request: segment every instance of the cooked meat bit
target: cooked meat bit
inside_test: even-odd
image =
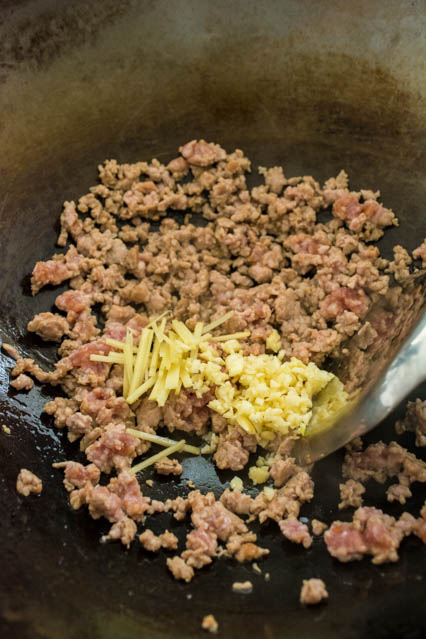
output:
[[[37,262],[33,270],[31,281],[31,285],[32,293],[35,294],[43,287],[48,284],[57,285],[66,280],[71,278],[77,274],[78,269],[72,268],[63,261],[55,260],[49,260],[45,262]]]
[[[169,500],[165,501],[167,510],[174,510],[174,518],[179,521],[182,521],[186,516],[191,507],[190,503],[188,500],[179,496],[173,500]]]
[[[167,558],[167,566],[172,573],[175,579],[179,579],[189,583],[194,576],[194,571],[192,567],[188,566],[182,558],[178,556],[171,558]]]
[[[318,536],[323,534],[328,527],[327,524],[316,519],[313,519],[311,523],[312,529],[313,534]]]
[[[199,166],[207,166],[219,161],[220,160],[224,160],[226,156],[226,152],[218,145],[201,140],[199,141],[193,140],[178,149],[188,163]]]
[[[426,502],[425,502],[420,512],[420,518],[417,519],[413,527],[412,532],[419,537],[424,544],[426,544]],[[399,521],[401,521],[404,515],[410,515],[404,512]]]
[[[316,578],[312,578],[308,580],[303,580],[303,584],[301,589],[300,598],[300,603],[309,605],[313,604],[317,604],[324,600],[328,598],[328,593],[324,581]]]
[[[147,432],[154,431],[162,421],[163,409],[157,405],[157,403],[151,400],[144,398],[137,407],[136,414],[137,425],[140,430]]]
[[[68,358],[64,358],[56,363],[54,372],[44,372],[39,366],[35,364],[33,359],[27,358],[19,358],[16,362],[15,366],[11,373],[12,376],[18,376],[22,373],[28,373],[37,379],[37,381],[44,383],[49,383],[53,385],[64,382],[64,379],[73,367],[72,361]]]
[[[357,508],[361,506],[363,500],[362,496],[365,492],[365,488],[360,482],[350,479],[344,483],[339,484],[340,494],[340,498],[341,500],[338,506],[340,510],[341,509],[351,507]]]
[[[111,522],[119,521],[124,515],[121,505],[121,501],[118,496],[110,492],[106,486],[95,485],[94,488],[90,482],[86,482],[82,488],[73,490],[70,494],[70,504],[73,509],[77,510],[84,504],[88,505],[90,514],[94,519],[98,519],[104,517]]]
[[[335,521],[323,536],[330,554],[343,562],[361,559],[366,554],[372,555],[372,563],[379,564],[390,561],[398,561],[398,548],[404,536],[414,531],[407,524],[406,514],[396,521],[394,517],[384,514],[381,510],[371,507],[358,508],[354,515],[352,522],[345,522]]]
[[[143,496],[138,482],[134,474],[133,474],[124,469],[116,478],[112,478],[108,485],[108,489],[113,493],[119,496],[121,500],[121,506],[127,515],[138,521],[142,521],[145,515],[150,509],[150,499]],[[151,506],[156,510],[163,510],[157,508],[157,504],[152,501]]]
[[[270,475],[274,480],[274,485],[277,487],[282,487],[290,478],[292,476],[297,473],[300,469],[295,463],[295,458],[290,457],[286,459],[279,459],[274,462],[271,467]]]
[[[386,494],[387,496],[387,500],[390,502],[398,501],[401,504],[405,504],[407,499],[411,497],[412,493],[410,489],[407,485],[399,484],[392,484],[387,490]]]
[[[86,449],[86,455],[88,460],[96,464],[101,471],[109,473],[114,467],[119,470],[130,467],[132,461],[136,454],[136,450],[139,444],[139,440],[126,432],[126,425],[120,424],[111,424],[106,427],[101,437]]]
[[[187,497],[192,509],[191,519],[195,527],[207,528],[216,534],[221,541],[227,541],[231,534],[247,532],[247,527],[242,520],[238,516],[226,509],[224,505],[220,502],[215,501],[214,494],[210,492],[203,496],[199,491],[192,491]]]
[[[210,411],[207,407],[207,403],[211,400],[212,396],[208,393],[199,399],[194,393],[183,391],[176,395],[170,396],[163,409],[163,417],[164,423],[171,433],[176,429],[188,432],[195,432],[198,436],[207,432],[207,424],[209,419]]]
[[[189,566],[199,569],[206,565],[210,564],[215,556],[218,544],[217,541],[217,534],[212,530],[201,527],[197,527],[188,534],[186,540],[186,548],[181,556]]]
[[[248,593],[252,592],[253,588],[253,586],[252,582],[247,580],[248,581],[242,582],[237,582],[237,581],[232,584],[232,589],[234,592],[243,593]]]
[[[168,169],[172,174],[175,179],[180,179],[187,175],[188,171],[188,164],[183,157],[178,157],[169,162],[167,166]]]
[[[265,183],[273,193],[279,194],[287,183],[287,180],[283,172],[282,167],[272,167],[268,169],[265,167],[259,167],[259,174],[264,175],[265,179]]]
[[[182,467],[178,460],[174,459],[170,459],[166,457],[155,463],[155,468],[157,473],[163,475],[174,475],[179,476],[182,472]]]
[[[220,433],[218,445],[214,458],[216,466],[221,469],[229,468],[234,471],[241,470],[247,463],[251,452],[255,452],[257,447],[257,441],[255,437],[246,433],[237,428],[231,428],[226,431]]]
[[[219,626],[218,622],[212,614],[205,616],[202,621],[201,628],[211,633],[217,633]]]
[[[248,543],[253,543],[257,541],[257,535],[254,533],[249,531],[244,533],[235,533],[231,534],[226,543],[226,550],[224,554],[231,556],[235,555],[242,545]]]
[[[291,541],[295,543],[301,543],[305,548],[309,548],[312,544],[312,538],[309,532],[307,525],[295,518],[288,518],[279,522],[279,526],[282,533],[284,537]]]
[[[42,490],[42,480],[29,470],[22,468],[19,473],[17,478],[16,487],[17,491],[24,496],[28,496],[32,493],[40,494]]]
[[[422,267],[426,269],[426,238],[421,245],[413,251],[413,258],[416,259],[422,260]]]
[[[363,451],[349,451],[346,455],[342,470],[344,476],[354,480],[363,482],[371,478],[382,483],[388,478],[397,475],[401,468],[408,454],[410,455],[407,450],[395,442],[388,444],[382,442],[378,442],[369,446]]]
[[[401,246],[398,245],[394,247],[393,246],[394,260],[390,262],[387,271],[394,274],[395,280],[398,281],[407,277],[410,275],[410,266],[412,262],[412,259],[406,250]]]
[[[108,535],[102,537],[101,540],[103,542],[111,540],[120,540],[122,544],[129,548],[131,543],[136,535],[137,529],[136,523],[128,517],[123,517],[113,524],[108,534]]]
[[[74,441],[83,435],[85,435],[91,432],[93,427],[93,421],[90,415],[85,415],[79,412],[77,412],[67,417],[66,422],[66,426],[68,430],[68,438],[70,441]]]
[[[251,508],[251,514],[257,516],[261,524],[269,518],[278,522],[285,517],[298,517],[300,511],[301,503],[312,500],[314,483],[306,471],[300,471],[295,475],[281,488],[275,491],[273,498],[270,500],[266,497],[264,492],[261,493],[253,500]]]
[[[252,562],[265,556],[270,553],[269,549],[262,548],[251,542],[247,542],[242,544],[236,552],[234,556],[237,561],[241,563],[248,562]]]
[[[68,321],[62,316],[48,312],[44,312],[37,315],[28,323],[27,328],[28,331],[37,333],[44,341],[60,341],[62,338],[70,329]]]
[[[373,199],[368,199],[361,205],[359,201],[359,197],[354,193],[349,193],[336,200],[333,205],[333,215],[347,223],[350,230],[360,233],[362,232],[363,237],[370,241],[379,239],[383,234],[382,228],[392,225],[397,225],[397,221],[394,214],[391,210],[385,208]]]
[[[172,533],[167,530],[162,534],[157,537],[150,529],[146,529],[139,537],[139,540],[146,550],[153,552],[157,552],[160,548],[177,550],[178,538]]]
[[[399,483],[391,485],[387,491],[387,497],[390,502],[397,501],[403,505],[411,495],[410,485],[415,481],[426,482],[426,463],[419,459],[394,441],[387,445],[381,442],[369,446],[365,451],[349,451],[345,458],[343,469],[343,475],[364,481],[370,477],[381,483],[390,477],[398,476]]]
[[[91,515],[95,520],[104,517],[113,523],[120,521],[123,517],[127,516],[138,521],[143,521],[145,514],[150,508],[150,499],[143,496],[140,490],[139,484],[134,476],[126,471],[122,471],[117,478],[112,478],[107,486],[93,485],[89,482],[85,483],[82,488],[77,488],[70,493],[70,504],[75,509],[80,508],[83,504],[87,504]]]
[[[123,422],[130,416],[130,409],[123,397],[117,397],[114,390],[109,387],[98,387],[89,391],[85,389],[80,391],[76,396],[80,402],[80,411],[86,415],[90,415],[98,425],[108,425],[112,423],[118,423]]]
[[[64,204],[63,211],[60,217],[61,231],[57,242],[58,246],[65,247],[68,237],[68,233],[76,240],[83,232],[83,223],[79,220],[74,201],[68,202],[67,200]]]
[[[24,374],[20,374],[9,384],[14,388],[19,391],[24,390],[31,390],[34,386],[34,381],[28,376]]]
[[[57,428],[61,428],[65,427],[67,419],[73,415],[77,410],[78,404],[75,400],[61,397],[58,397],[44,405],[43,411],[50,415],[54,416],[55,425]]]
[[[233,490],[227,489],[221,494],[220,500],[225,506],[229,510],[239,515],[248,515],[250,514],[252,499],[249,494],[245,494],[238,490]]]
[[[320,310],[324,318],[328,320],[335,319],[346,311],[351,311],[357,316],[363,316],[366,312],[368,308],[368,299],[362,290],[355,290],[344,287],[340,287],[328,295],[321,304]]]
[[[79,463],[71,461],[66,461],[52,464],[52,467],[58,469],[64,468],[65,470],[63,483],[65,487],[69,492],[77,488],[82,488],[88,481],[94,485],[98,483],[100,478],[100,472],[96,465],[92,464],[85,466]]]
[[[2,348],[4,352],[6,352],[9,356],[15,360],[19,359],[20,355],[19,356],[19,351],[13,346],[7,343],[3,342],[2,344]]]
[[[400,434],[406,430],[415,432],[416,436],[416,445],[420,447],[426,446],[426,400],[422,400],[418,398],[413,402],[408,402],[407,407],[406,414],[403,420],[397,422],[395,426],[397,433]]]

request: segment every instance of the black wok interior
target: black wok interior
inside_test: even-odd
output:
[[[26,333],[26,324],[36,312],[50,309],[58,290],[45,290],[33,299],[29,291],[29,275],[35,262],[53,254],[62,202],[80,197],[95,183],[97,164],[110,157],[126,163],[156,157],[163,162],[172,158],[181,144],[199,136],[230,149],[241,147],[256,165],[282,165],[287,175],[312,174],[321,181],[346,168],[354,188],[381,189],[383,202],[397,213],[402,225],[389,231],[381,246],[386,257],[398,242],[410,250],[421,243],[426,227],[426,143],[425,4],[420,1],[270,0],[132,0],[27,0],[18,2],[0,1],[0,339],[13,344],[47,368],[54,361],[55,351]],[[426,560],[421,542],[415,537],[402,542],[400,563],[374,566],[367,560],[344,566],[330,557],[319,540],[307,551],[280,540],[276,527],[265,525],[260,533],[261,543],[271,548],[271,554],[262,564],[263,575],[256,575],[250,567],[222,560],[200,572],[191,584],[176,583],[165,568],[165,555],[150,557],[135,545],[128,551],[115,544],[98,544],[107,526],[69,508],[60,475],[50,463],[72,457],[76,450],[40,411],[54,389],[35,387],[28,395],[7,390],[12,359],[0,356],[0,423],[11,427],[10,436],[0,430],[0,637],[26,639],[188,638],[205,636],[199,625],[204,614],[215,614],[223,637],[305,638],[422,637],[426,634],[425,582]],[[301,514],[330,521],[336,515],[341,451],[315,466],[316,498]],[[192,478],[199,487],[217,490],[230,478],[225,472],[218,477],[207,462],[187,461],[182,479],[171,485],[158,482],[158,495],[186,494],[185,479]],[[331,596],[327,604],[305,610],[298,602],[301,580],[315,575],[325,579]],[[15,492],[16,475],[22,466],[33,469],[45,482],[42,496],[24,499]],[[398,515],[404,508],[386,504],[384,486],[369,489],[371,503]],[[392,439],[394,419],[403,414],[403,406],[369,438]],[[252,595],[236,595],[230,589],[234,580],[254,582]],[[417,514],[425,498],[421,486],[416,484],[410,510]],[[152,528],[184,531],[167,516],[160,516]],[[412,447],[413,437],[407,434],[402,444]],[[415,394],[426,397],[424,387]]]

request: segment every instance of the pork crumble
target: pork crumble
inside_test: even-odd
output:
[[[219,469],[242,470],[257,447],[257,440],[209,409],[210,394],[200,397],[186,390],[170,396],[164,408],[143,397],[130,409],[123,396],[122,366],[92,361],[90,355],[109,355],[106,337],[122,341],[129,327],[137,338],[152,316],[169,311],[193,330],[197,322],[210,322],[233,310],[223,329],[228,333],[250,330],[250,338],[244,341],[244,353],[257,355],[270,351],[318,364],[338,358],[347,338],[356,335],[360,354],[383,340],[382,317],[373,324],[365,319],[371,305],[388,291],[390,278],[401,279],[416,265],[402,246],[395,247],[393,261],[384,260],[375,244],[387,228],[399,224],[394,213],[379,202],[379,193],[368,190],[351,191],[344,170],[321,185],[311,176],[287,178],[281,167],[258,168],[264,183],[249,189],[246,179],[252,165],[239,149],[229,154],[217,144],[193,140],[180,148],[180,154],[165,166],[157,160],[120,165],[112,159],[99,166],[99,183],[77,201],[64,202],[58,246],[65,250],[34,266],[31,282],[34,295],[45,286],[69,282],[69,288],[55,299],[56,312],[38,313],[27,326],[43,340],[58,342],[59,359],[53,371],[45,372],[31,358],[22,358],[13,346],[3,344],[5,351],[16,360],[12,374],[16,391],[29,390],[35,381],[61,387],[64,395],[47,403],[44,410],[86,456],[87,465],[69,461],[54,466],[64,469],[64,482],[72,508],[87,507],[92,518],[107,518],[112,528],[102,541],[118,539],[129,547],[141,526],[140,542],[146,550],[177,549],[177,538],[167,531],[157,536],[143,524],[157,512],[171,512],[176,520],[192,519],[183,550],[166,561],[174,577],[189,582],[197,571],[220,556],[234,557],[238,562],[255,561],[268,554],[246,525],[255,519],[275,521],[286,538],[307,548],[313,543],[308,528],[298,518],[303,503],[312,500],[315,487],[307,469],[299,468],[291,456],[292,436],[277,437],[270,443],[270,475],[275,487],[254,497],[239,490],[226,490],[218,501],[213,494],[192,490],[187,496],[161,502],[144,495],[134,473],[128,472],[135,458],[147,452],[152,445],[126,432],[128,427],[152,434],[161,427],[202,436],[212,431],[217,440],[213,461]],[[425,464],[399,445],[378,443],[363,450],[350,447],[344,464],[341,507],[358,507],[351,522],[334,522],[323,537],[330,553],[342,562],[371,555],[374,562],[394,561],[403,536],[413,533],[426,543],[425,507],[417,519],[405,512],[397,521],[375,508],[362,508],[363,481],[398,477],[389,489],[387,498],[405,503],[413,481],[425,481]],[[406,428],[416,431],[417,443],[424,445],[425,402],[419,401],[407,411]],[[308,602],[328,595],[321,580],[310,580],[303,585],[302,600]],[[182,472],[177,460],[162,459],[156,472],[173,476]],[[40,486],[21,471],[25,491]],[[412,253],[415,261],[424,259],[424,243]],[[313,521],[313,534],[320,535],[327,525]],[[99,484],[101,473],[113,475],[108,484]],[[191,223],[192,215],[204,221],[201,227]],[[178,223],[180,213],[185,213],[184,223]]]

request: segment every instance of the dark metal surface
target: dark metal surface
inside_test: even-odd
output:
[[[29,296],[28,277],[34,262],[52,254],[62,201],[79,197],[95,182],[97,164],[110,156],[122,161],[171,157],[179,145],[197,136],[215,141],[230,149],[240,145],[257,165],[282,164],[287,175],[312,174],[322,180],[345,168],[352,178],[352,187],[381,188],[384,202],[398,213],[402,226],[389,231],[383,250],[398,242],[412,250],[425,234],[426,148],[425,6],[423,2],[269,1],[91,1],[0,2],[0,261],[0,336],[47,365],[55,353],[26,335],[25,324],[35,313],[50,307],[57,291],[44,291],[34,299]],[[7,392],[10,360],[2,356],[0,372],[0,422],[10,426],[11,436],[0,431],[0,544],[0,636],[37,639],[201,637],[200,621],[204,614],[215,613],[223,636],[338,638],[422,637],[426,632],[424,593],[425,553],[419,539],[404,540],[399,564],[373,567],[367,560],[343,566],[327,555],[319,541],[308,552],[281,540],[273,526],[262,527],[261,542],[271,548],[271,555],[261,566],[272,575],[269,582],[246,567],[223,561],[202,571],[190,585],[173,582],[164,565],[164,556],[151,558],[136,546],[127,552],[117,544],[99,545],[105,525],[91,520],[85,512],[70,512],[58,474],[50,469],[51,462],[70,457],[73,449],[40,413],[49,390],[36,388],[26,395]],[[301,513],[329,521],[336,513],[341,453],[316,465],[317,499]],[[329,586],[330,600],[326,605],[305,611],[297,601],[302,578],[321,576]],[[41,474],[45,487],[41,496],[24,499],[15,493],[16,474],[23,465]],[[198,468],[188,461],[184,472],[204,487],[215,487],[230,478],[223,474],[219,479],[208,465]],[[253,594],[244,596],[231,593],[233,580],[253,580]],[[371,487],[369,503],[385,505],[384,486]],[[411,509],[417,513],[425,495],[416,484]],[[393,416],[374,437],[393,438]],[[157,489],[168,494],[186,491],[182,483]],[[176,526],[166,517],[157,524]],[[389,512],[398,512],[401,508],[385,506]]]

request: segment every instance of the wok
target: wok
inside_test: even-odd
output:
[[[426,147],[425,3],[421,1],[342,0],[196,1],[67,0],[1,1],[0,6],[0,261],[0,335],[47,368],[54,360],[54,350],[26,334],[26,323],[37,312],[49,309],[59,290],[46,290],[33,299],[29,291],[29,274],[35,262],[52,255],[62,201],[83,195],[96,180],[96,165],[108,157],[127,162],[154,157],[168,161],[183,142],[200,136],[219,143],[229,150],[243,148],[255,165],[283,165],[287,175],[312,174],[322,181],[345,167],[355,188],[381,188],[383,201],[398,213],[402,227],[391,229],[381,247],[386,257],[397,242],[413,250],[425,235]],[[27,639],[202,637],[201,617],[212,612],[219,621],[221,636],[338,638],[423,637],[426,632],[425,590],[426,554],[418,538],[404,540],[399,564],[374,566],[367,560],[344,566],[331,558],[318,540],[308,552],[281,540],[272,525],[261,528],[260,541],[272,549],[258,576],[250,568],[221,560],[201,572],[190,585],[175,582],[166,570],[164,556],[150,557],[135,545],[128,552],[116,544],[98,544],[106,525],[91,520],[86,512],[71,512],[59,476],[50,463],[71,457],[74,449],[41,412],[54,390],[36,388],[26,395],[7,391],[11,359],[1,357],[0,423],[10,426],[10,436],[1,431],[0,636]],[[317,499],[302,510],[302,515],[328,520],[336,516],[341,451],[316,465]],[[158,485],[162,496],[184,492],[183,480],[191,476],[200,488],[217,490],[229,477],[216,475],[208,463],[187,462],[181,483]],[[327,604],[305,610],[297,603],[301,580],[316,575],[325,579],[331,596]],[[43,495],[26,499],[15,494],[16,475],[23,465],[43,477]],[[383,485],[370,488],[371,502],[396,515],[403,507],[386,505]],[[242,596],[230,592],[233,580],[253,580],[253,594]],[[394,419],[404,413],[402,406],[373,436],[392,439]],[[417,514],[425,496],[416,484],[410,508]],[[173,525],[166,516],[157,526]],[[402,442],[411,446],[412,436]]]

